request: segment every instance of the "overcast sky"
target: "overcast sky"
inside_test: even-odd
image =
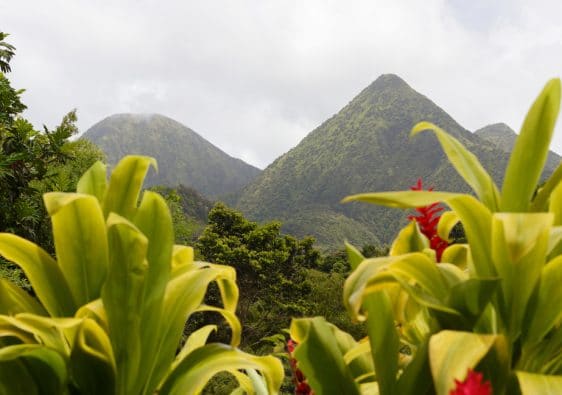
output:
[[[55,126],[66,112],[77,107],[81,132],[112,113],[162,113],[185,124],[229,154],[262,168],[297,144],[309,132],[340,109],[382,73],[396,73],[415,89],[429,97],[470,131],[494,122],[505,122],[517,131],[529,106],[548,78],[562,75],[562,1],[484,0],[419,1],[223,0],[130,1],[108,0],[1,0],[0,5],[0,30],[12,34],[8,41],[18,47],[9,77],[16,88],[27,88],[23,98],[29,109],[25,115],[37,126]],[[562,153],[562,128],[559,122],[553,148]]]

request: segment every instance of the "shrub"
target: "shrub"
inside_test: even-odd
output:
[[[244,390],[277,392],[283,378],[282,364],[273,357],[255,357],[236,348],[240,341],[241,326],[235,314],[238,297],[235,271],[231,267],[194,261],[192,247],[175,245],[171,215],[162,196],[146,190],[138,204],[142,183],[150,165],[156,165],[154,159],[128,155],[117,165],[107,184],[105,166],[98,162],[87,171],[79,181],[76,193],[46,193],[43,199],[52,221],[56,260],[35,244],[12,234],[0,233],[0,254],[22,268],[30,281],[38,301],[7,280],[0,280],[0,392],[14,394],[47,394],[70,393],[101,394],[198,394],[215,373],[228,370],[236,377]],[[205,326],[191,333],[182,348],[177,352],[185,323],[192,313],[212,310],[223,315],[231,329],[230,345],[206,342],[214,326]],[[214,281],[219,287],[221,307],[202,304],[208,285]]]

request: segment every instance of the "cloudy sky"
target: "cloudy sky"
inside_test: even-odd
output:
[[[160,113],[182,122],[231,155],[262,168],[290,148],[383,73],[396,73],[447,111],[470,131],[502,120],[518,131],[529,105],[549,78],[562,75],[562,2],[558,0],[498,0],[426,0],[422,1],[392,0],[275,0],[174,0],[88,0],[7,0],[0,2],[0,31],[11,33],[9,41],[18,48],[9,77],[16,88],[27,88],[24,99],[29,108],[25,115],[37,126],[55,126],[66,112],[76,107],[82,132],[108,115],[121,112]],[[559,123],[553,149],[562,153],[562,127]]]

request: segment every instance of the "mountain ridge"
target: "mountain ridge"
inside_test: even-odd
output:
[[[399,227],[405,224],[407,214],[400,211],[356,203],[341,205],[340,200],[347,195],[364,192],[407,189],[420,177],[430,186],[436,189],[468,192],[469,188],[448,162],[436,138],[429,132],[410,138],[410,129],[419,121],[429,121],[445,129],[479,157],[481,161],[497,182],[501,182],[508,157],[506,153],[489,145],[456,122],[451,116],[425,96],[417,92],[396,74],[384,74],[364,89],[336,114],[309,133],[297,146],[278,158],[253,181],[243,189],[236,206],[252,219],[261,221],[275,219],[294,224],[288,228],[298,236],[309,234],[317,236],[321,245],[332,246],[343,241],[326,238],[314,229],[314,219],[331,218],[342,215],[359,228],[369,230],[370,234],[359,235],[350,230],[344,237],[358,244],[378,241],[387,243],[391,241]],[[342,233],[335,222],[323,220],[318,222],[317,227],[332,222],[333,234]],[[323,233],[330,233],[326,228]]]
[[[138,154],[152,156],[158,161],[159,169],[158,173],[150,172],[145,185],[150,186],[154,185],[175,186],[182,184],[194,188],[206,196],[214,198],[218,196],[235,192],[243,187],[262,171],[237,158],[231,156],[214,145],[193,130],[171,118],[158,114],[142,114],[121,113],[108,116],[95,124],[84,133],[82,138],[90,140],[104,151],[110,164],[115,164],[125,154]]]

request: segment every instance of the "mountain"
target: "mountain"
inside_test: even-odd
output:
[[[493,143],[497,147],[505,152],[510,153],[514,146],[517,135],[509,126],[503,123],[496,123],[484,127],[475,131],[474,134],[481,138]],[[551,150],[548,155],[543,176],[552,173],[558,166],[562,160],[562,157]]]
[[[468,187],[448,162],[433,134],[427,132],[410,139],[410,130],[419,121],[430,121],[446,130],[458,139],[478,157],[497,182],[501,181],[508,157],[505,152],[479,138],[461,126],[450,116],[428,98],[417,92],[396,75],[388,74],[379,77],[340,111],[311,132],[294,148],[277,159],[241,192],[236,206],[254,220],[282,220],[285,230],[298,236],[309,234],[316,236],[320,245],[329,248],[341,247],[343,240],[347,239],[360,246],[367,243],[389,243],[407,220],[405,212],[360,203],[340,204],[340,200],[347,195],[363,192],[407,189],[421,177],[425,185],[448,191],[469,191]]]
[[[151,171],[148,175],[146,185],[155,185],[176,186],[180,184],[194,188],[206,196],[214,197],[235,192],[245,186],[261,172],[259,169],[230,156],[187,127],[172,119],[158,114],[118,114],[107,117],[87,130],[83,137],[98,145],[105,152],[109,164],[114,164],[126,154],[139,154],[151,156],[158,160],[158,174]]]

